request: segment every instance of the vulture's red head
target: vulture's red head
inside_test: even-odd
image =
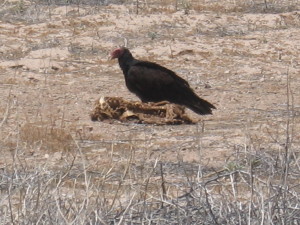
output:
[[[115,49],[115,50],[111,52],[111,59],[113,59],[121,57],[123,55],[125,48],[123,47],[119,47],[121,48]]]

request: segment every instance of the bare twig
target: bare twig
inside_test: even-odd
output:
[[[124,224],[122,223],[123,221],[125,213],[126,214],[132,203],[132,202],[136,195],[136,193],[134,193],[131,198],[128,204],[127,205],[127,206],[122,215],[119,222],[118,221],[118,225]]]
[[[165,200],[167,199],[166,192],[165,181],[164,177],[163,168],[162,162],[160,162],[160,166],[161,180],[162,195],[162,199]],[[161,207],[163,207],[163,200],[162,203]]]
[[[212,207],[209,201],[208,196],[207,190],[205,186],[204,188],[205,193],[205,197],[206,203],[208,207],[209,213],[215,224],[217,225],[219,224],[215,215],[213,212]]]
[[[136,13],[138,16],[139,10],[139,0],[136,0]]]
[[[290,137],[290,115],[291,111],[290,106],[290,96],[291,92],[290,83],[289,68],[287,69],[286,91],[287,100],[286,98],[287,109],[286,107],[287,112],[286,131],[286,139],[284,151],[284,173],[282,179],[284,191],[282,194],[283,194],[283,206],[284,224],[287,224],[287,218],[286,207],[287,195],[285,190],[287,190],[287,182],[289,170],[290,159],[290,144],[291,146]]]

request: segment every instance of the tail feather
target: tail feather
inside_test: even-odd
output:
[[[216,107],[207,101],[198,97],[199,96],[195,96],[193,99],[193,101],[190,101],[189,104],[187,104],[185,105],[196,113],[202,115],[212,114],[212,109],[216,109]]]

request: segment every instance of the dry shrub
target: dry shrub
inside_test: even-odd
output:
[[[31,149],[40,149],[50,151],[50,152],[55,151],[69,151],[73,146],[72,142],[73,142],[72,136],[64,129],[59,128],[55,128],[51,126],[49,128],[49,124],[30,123],[26,123],[21,127],[20,132],[20,139],[25,145]]]
[[[227,144],[235,127],[243,126],[246,119],[252,118],[250,114],[242,115],[245,120],[234,121],[234,113],[241,113],[245,111],[236,111],[229,115],[223,115],[223,125],[219,126],[214,125],[211,134],[207,127],[205,133],[190,133],[177,136],[172,126],[157,127],[141,125],[132,127],[128,125],[128,129],[119,135],[119,139],[98,137],[94,139],[83,131],[80,140],[73,140],[68,130],[49,123],[34,122],[23,125],[20,130],[10,127],[12,120],[19,118],[12,102],[12,109],[1,103],[0,112],[5,113],[0,119],[5,122],[2,127],[6,135],[1,136],[1,145],[16,133],[16,141],[10,147],[10,153],[3,151],[4,147],[0,145],[2,153],[11,154],[7,164],[1,160],[0,171],[0,223],[7,224],[281,224],[298,225],[300,217],[299,201],[300,197],[299,175],[299,151],[298,134],[292,132],[298,123],[291,118],[297,116],[289,109],[279,113],[282,118],[277,118],[278,127],[270,126],[273,132],[279,133],[263,143],[257,139],[252,139],[239,146]],[[226,9],[217,1],[184,1],[190,3],[185,5],[177,1],[164,1],[166,9],[171,4],[173,13],[177,2],[177,10],[210,10],[214,12],[228,12],[247,11],[249,4],[254,4],[249,9],[255,12],[272,12],[272,5],[274,12],[287,9],[297,1],[267,1],[267,6],[261,1],[231,1],[225,1]],[[226,166],[210,167],[201,161],[186,162],[179,157],[188,145],[190,152],[201,152],[201,137],[208,138],[208,148],[216,142],[224,142],[224,151],[233,153],[227,160]],[[211,65],[216,67],[222,65],[225,69],[230,63],[230,58],[210,60],[212,53],[204,51],[200,55],[209,60]],[[282,17],[281,25],[285,27],[298,26],[296,14],[293,18]],[[141,8],[145,13],[152,12],[147,9],[163,3],[160,1],[143,1]],[[45,159],[41,154],[24,154],[23,150],[56,152]],[[57,4],[72,5],[75,1],[47,1],[50,11]],[[56,153],[73,149],[72,155],[53,159]],[[174,135],[164,139],[160,137],[159,128]],[[21,19],[28,7],[15,12],[14,17]],[[242,54],[247,56],[245,52],[224,50],[229,56]],[[123,1],[134,8],[136,1]],[[18,52],[12,52],[11,59],[19,58]],[[257,122],[262,126],[267,122],[262,119]],[[218,138],[217,132],[224,133],[224,137]],[[290,118],[287,124],[281,123],[285,118]],[[72,126],[76,127],[77,123],[73,121],[68,121]],[[219,149],[212,146],[210,154]],[[168,159],[177,155],[177,161]],[[184,144],[180,145],[180,138],[184,138]],[[170,142],[177,137],[176,144]],[[227,34],[230,30],[220,29]],[[23,145],[18,145],[19,137]],[[109,132],[118,131],[118,127]],[[1,15],[8,15],[3,10]],[[15,125],[21,121],[13,121]]]

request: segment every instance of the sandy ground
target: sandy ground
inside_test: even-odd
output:
[[[47,164],[50,168],[59,168],[65,156],[65,152],[80,148],[88,163],[90,170],[99,170],[106,166],[112,153],[114,162],[126,159],[131,148],[135,149],[135,164],[140,165],[158,160],[171,164],[181,162],[196,168],[200,165],[207,170],[217,170],[224,167],[235,153],[250,150],[255,151],[278,152],[286,141],[286,129],[288,119],[292,129],[293,147],[298,149],[300,134],[300,53],[300,11],[272,13],[257,13],[201,11],[189,10],[187,15],[183,10],[149,11],[145,10],[136,15],[133,5],[112,5],[100,6],[96,9],[88,6],[54,6],[49,11],[41,6],[40,13],[34,10],[20,19],[4,17],[0,20],[0,141],[1,150],[0,169],[13,163],[13,156],[17,149],[21,161],[29,167],[36,167]],[[138,99],[125,88],[123,75],[116,61],[108,61],[109,52],[124,42],[125,37],[128,41],[128,46],[136,58],[154,61],[171,69],[187,80],[198,95],[214,104],[217,108],[211,116],[199,116],[188,110],[189,116],[202,120],[196,125],[164,126],[92,122],[89,115],[96,100],[101,96],[123,97],[129,100]],[[287,102],[291,108],[287,112]]]

